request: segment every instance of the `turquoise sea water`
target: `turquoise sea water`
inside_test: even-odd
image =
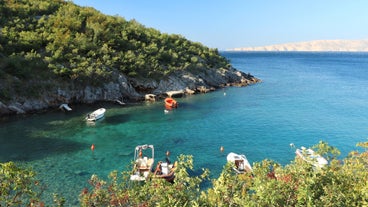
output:
[[[172,161],[180,154],[189,154],[194,155],[195,173],[200,173],[202,168],[210,169],[212,177],[217,177],[226,161],[226,154],[232,151],[246,154],[251,163],[268,158],[285,165],[295,158],[294,150],[289,147],[291,142],[298,146],[311,146],[323,140],[340,149],[342,157],[355,148],[356,142],[367,141],[368,127],[368,53],[328,53],[224,52],[223,55],[230,59],[234,67],[262,79],[261,83],[247,87],[222,89],[211,93],[195,95],[177,99],[180,104],[178,109],[165,114],[163,102],[140,104],[124,107],[102,103],[92,106],[72,105],[73,112],[65,113],[58,111],[21,117],[14,117],[0,122],[0,161],[5,162],[10,160],[33,167],[41,181],[47,188],[44,196],[51,198],[52,193],[56,192],[67,198],[68,205],[78,205],[78,196],[92,174],[96,174],[104,178],[113,170],[129,170],[133,155],[134,146],[142,144],[154,144],[157,160],[164,158],[166,150],[170,150]],[[83,120],[86,114],[100,107],[107,108],[106,117],[94,125],[89,125]],[[90,148],[92,144],[96,145],[93,153]],[[225,150],[223,154],[219,150],[222,145]]]

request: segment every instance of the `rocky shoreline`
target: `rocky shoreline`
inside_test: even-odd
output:
[[[36,98],[29,98],[22,96],[15,96],[6,102],[0,100],[0,115],[11,115],[33,113],[50,109],[58,108],[62,103],[73,104],[90,104],[101,101],[133,103],[145,101],[147,94],[152,94],[158,100],[167,96],[166,92],[171,91],[183,91],[183,93],[201,93],[229,86],[246,86],[261,81],[250,74],[247,74],[231,67],[232,68],[208,69],[208,68],[196,71],[195,74],[186,70],[179,70],[158,81],[153,79],[133,78],[128,77],[121,73],[113,75],[114,79],[108,82],[103,82],[100,86],[84,85],[51,80],[50,88],[40,90]]]

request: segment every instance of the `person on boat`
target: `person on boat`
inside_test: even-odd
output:
[[[170,156],[170,151],[167,151],[166,154],[166,158],[165,159],[168,165],[172,164],[171,163],[169,156]]]
[[[147,165],[144,159],[143,158],[143,153],[141,149],[139,152],[139,156],[137,160],[136,161],[137,165],[139,168],[146,167],[147,167]]]
[[[244,165],[244,161],[242,160],[240,160],[238,168],[240,171],[244,171],[245,170]]]
[[[162,165],[161,167],[162,162],[160,160],[157,164],[154,174],[157,175],[161,175],[162,173]]]
[[[235,160],[235,165],[236,169],[238,169],[240,171],[244,171],[244,161],[239,159],[240,160]]]

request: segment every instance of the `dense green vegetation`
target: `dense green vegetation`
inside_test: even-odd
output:
[[[205,181],[209,179],[209,170],[203,169],[202,175],[191,176],[189,172],[193,169],[193,156],[183,155],[178,157],[178,167],[174,184],[161,179],[153,179],[143,184],[129,181],[129,171],[120,174],[116,171],[112,172],[108,181],[101,180],[97,175],[93,175],[89,182],[89,186],[81,190],[79,197],[81,206],[350,206],[368,206],[368,142],[357,144],[364,148],[363,152],[353,151],[344,160],[338,160],[339,151],[325,142],[321,142],[312,148],[328,159],[329,165],[322,168],[316,168],[302,160],[297,158],[285,167],[271,160],[265,160],[253,164],[253,172],[239,175],[235,174],[230,163],[226,164],[218,178],[212,180],[212,186],[204,190],[199,186]],[[35,181],[33,172],[29,169],[22,169],[11,163],[3,163],[0,169],[0,206],[43,206],[38,189],[41,184]],[[63,206],[66,201],[55,193],[53,206]]]
[[[187,69],[195,71],[196,68],[228,67],[230,62],[220,55],[216,49],[210,49],[198,43],[192,42],[179,35],[171,35],[159,32],[158,30],[146,27],[134,20],[127,21],[123,17],[115,16],[107,16],[92,8],[86,7],[79,7],[70,1],[60,0],[5,0],[0,2],[0,79],[10,80],[9,76],[19,79],[29,79],[33,77],[61,77],[65,80],[86,83],[96,83],[111,78],[115,72],[120,72],[132,77],[138,77],[161,78],[173,71]]]

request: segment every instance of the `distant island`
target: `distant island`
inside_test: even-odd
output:
[[[330,52],[368,52],[368,40],[314,40],[316,41],[299,42],[293,43],[279,44],[266,46],[252,47],[236,48],[230,49],[227,51],[295,51],[318,52],[323,52],[321,51]]]

